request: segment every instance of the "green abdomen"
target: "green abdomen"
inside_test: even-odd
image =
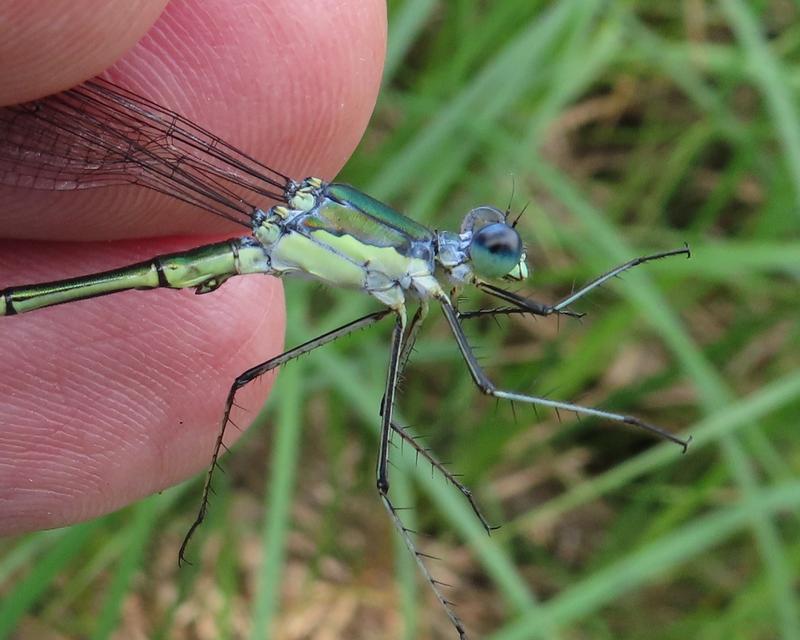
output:
[[[149,260],[117,269],[64,280],[8,288],[0,291],[0,316],[8,316],[69,302],[91,298],[128,290],[145,290],[163,287],[176,289],[193,287],[199,294],[214,290],[228,278],[241,273],[267,272],[263,259],[263,249],[253,243],[249,237],[207,245],[183,252],[162,255]]]

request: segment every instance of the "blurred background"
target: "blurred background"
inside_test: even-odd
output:
[[[584,318],[472,320],[468,332],[492,378],[502,387],[632,414],[695,439],[688,453],[632,428],[491,401],[477,393],[440,315],[432,312],[405,377],[397,413],[471,489],[497,531],[488,538],[462,497],[407,447],[392,450],[392,493],[423,551],[440,559],[430,563],[474,638],[501,640],[536,638],[800,638],[800,286],[800,2],[789,0],[684,0],[676,2],[409,0],[390,2],[389,54],[381,98],[365,139],[340,177],[435,228],[456,228],[466,211],[484,202],[525,212],[519,224],[534,275],[521,291],[550,303],[615,264],[645,253],[691,244],[693,259],[674,258],[638,268],[574,305]],[[261,421],[224,460],[209,518],[194,540],[195,565],[177,571],[176,550],[197,509],[201,477],[89,524],[13,539],[0,556],[0,638],[128,638],[449,639],[456,635],[392,529],[373,487],[378,417],[388,346],[388,325],[359,333],[285,367]],[[375,308],[365,297],[290,283],[288,288],[289,346]],[[487,305],[480,296],[468,296],[465,307]]]

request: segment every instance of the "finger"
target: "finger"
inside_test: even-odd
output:
[[[282,303],[272,278],[234,278],[213,295],[193,296],[187,291],[132,292],[2,319],[0,385],[3,428],[0,436],[0,531],[10,532],[65,524],[105,512],[177,481],[207,465],[227,389],[235,374],[279,352],[282,333]],[[272,154],[281,170],[300,176],[307,174],[334,175],[360,137],[374,101],[383,49],[382,3],[336,3],[342,15],[334,19],[325,2],[319,1],[316,30],[321,34],[334,20],[340,45],[317,41],[314,55],[297,36],[309,20],[284,25],[276,17],[282,3],[259,4],[210,0],[171,4],[150,35],[115,67],[113,79],[167,103],[229,139],[238,137],[257,158]],[[89,239],[185,231],[213,232],[218,228],[213,216],[174,212],[175,203],[145,191],[107,189],[84,193],[14,193],[9,218],[24,234]],[[116,267],[180,247],[163,240],[90,245],[7,243],[0,252],[0,286],[47,280]],[[272,26],[258,35],[270,45],[255,44],[260,53],[243,52],[243,64],[223,72],[218,60],[234,57],[222,43],[238,51],[253,43],[252,23]],[[211,33],[225,33],[214,55],[184,45],[184,37],[209,40]],[[256,383],[242,395],[244,406],[257,407],[267,383]],[[332,60],[345,61],[349,72],[332,77]],[[232,39],[238,10],[244,35]],[[259,55],[270,57],[274,65],[257,65]],[[55,230],[46,220],[71,221]],[[293,70],[309,82],[285,77]],[[245,426],[252,413],[235,418]]]
[[[0,105],[16,103],[36,98],[65,89],[103,71],[139,40],[160,14],[168,0],[68,0],[34,3],[24,0],[4,0],[0,9],[0,19],[3,25],[3,36],[0,41]]]
[[[341,168],[363,133],[377,95],[385,41],[385,8],[382,2],[335,2],[308,0],[299,13],[297,3],[290,0],[208,0],[201,2],[185,0],[171,3],[147,35],[107,73],[112,80],[174,110],[286,175],[301,178],[311,174],[330,179]],[[56,193],[6,188],[0,190],[3,212],[0,235],[17,238],[102,239],[164,235],[230,232],[231,226],[220,219],[155,192],[136,187],[108,188]]]
[[[0,350],[0,532],[9,533],[62,525],[96,515],[171,485],[204,467],[209,461],[227,391],[237,374],[281,351],[283,336],[283,303],[280,283],[272,277],[233,278],[212,294],[198,296],[189,291],[133,291],[1,319]],[[56,276],[126,264],[153,257],[153,251],[169,252],[197,245],[186,241],[162,240],[157,243],[128,241],[101,245],[50,245],[51,263],[45,267],[31,253],[5,243],[0,250],[0,280],[10,282],[13,272],[26,271],[33,280],[46,281]],[[255,415],[272,378],[268,377],[245,390],[236,400],[246,410],[235,413],[234,421],[244,428]]]

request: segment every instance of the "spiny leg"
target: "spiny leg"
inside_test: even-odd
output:
[[[639,257],[618,266],[599,276],[578,290],[553,305],[546,305],[487,283],[478,283],[477,287],[489,294],[512,304],[517,308],[524,309],[535,315],[547,316],[556,313],[580,317],[584,314],[577,314],[564,309],[591,291],[609,280],[634,267],[647,262],[672,256],[681,255],[692,256],[688,245],[682,248]],[[467,317],[466,313],[461,317]]]
[[[663,438],[680,445],[685,452],[691,439],[683,439],[660,428],[634,417],[605,411],[598,409],[565,402],[556,401],[545,398],[498,389],[485,373],[479,364],[460,324],[457,312],[446,298],[442,298],[440,302],[445,316],[471,375],[475,383],[484,394],[500,399],[515,401],[553,408],[557,410],[561,409],[580,414],[595,416],[617,422],[634,425],[651,432]]]
[[[495,307],[491,308],[478,309],[467,311],[458,311],[458,316],[459,320],[468,320],[485,316],[494,317],[500,315],[543,315],[534,313],[528,309],[515,307]],[[567,312],[562,311],[559,315],[568,315],[571,317],[581,318],[585,315],[581,313]]]
[[[438,471],[443,475],[445,479],[455,487],[466,499],[487,533],[499,528],[500,527],[490,525],[482,513],[470,489],[462,483],[427,449],[421,446],[419,442],[410,434],[406,428],[392,422],[391,425],[392,430],[413,447],[417,454],[421,456]]]
[[[470,319],[485,316],[510,315],[532,315],[546,317],[551,315],[566,316],[579,319],[583,318],[586,314],[581,312],[576,312],[563,308],[556,310],[554,306],[548,305],[486,283],[480,283],[477,287],[492,295],[518,305],[513,307],[496,307],[466,311],[462,311],[455,307],[460,319]]]
[[[427,449],[419,444],[413,436],[408,433],[407,429],[391,421],[391,429],[412,446],[416,452],[442,474],[445,479],[458,489],[467,500],[476,516],[488,534],[499,527],[490,525],[480,509],[470,489],[462,483]],[[399,363],[398,378],[402,375],[409,359],[420,328],[429,310],[428,300],[422,300],[406,330]]]
[[[553,313],[565,314],[563,307],[569,304],[592,289],[622,272],[646,261],[684,253],[688,255],[688,248],[671,251],[635,259],[600,276],[577,292],[553,306],[547,306],[535,301],[525,299],[528,306],[535,308],[505,307],[500,307],[467,311],[461,311],[453,306],[458,321],[487,316],[532,314],[537,315],[549,315]],[[420,454],[424,456],[451,482],[465,495],[477,516],[487,528],[487,523],[481,514],[468,489],[459,483],[428,451],[421,447],[406,433],[401,433],[404,439],[412,444]],[[566,408],[564,403],[551,404],[551,400],[541,399],[551,406],[557,408]],[[671,440],[676,441],[671,435],[664,433],[659,429],[656,433]],[[652,431],[651,425],[645,425],[634,418],[636,424]],[[580,317],[584,315],[566,311],[566,314]],[[601,413],[602,417],[609,417],[616,414]],[[684,448],[688,442],[677,440]],[[629,418],[625,416],[617,416],[623,418]],[[397,427],[398,433],[401,428]]]
[[[293,359],[357,330],[370,326],[383,318],[391,312],[388,308],[362,317],[306,342],[244,372],[238,376],[230,387],[226,400],[221,426],[216,439],[211,461],[207,472],[202,495],[200,508],[181,545],[178,558],[179,565],[186,561],[185,554],[188,544],[195,531],[203,521],[206,515],[214,472],[218,465],[218,461],[223,444],[225,432],[230,419],[230,415],[237,392],[246,385],[275,368]]]
[[[381,423],[378,458],[377,463],[377,488],[382,495],[389,492],[388,469],[389,439],[394,401],[401,364],[402,346],[406,322],[403,314],[398,313],[392,336],[390,358],[385,388],[380,409]]]
[[[420,329],[429,311],[429,305],[427,300],[422,299],[414,315],[408,325],[405,334],[400,360],[398,376],[402,376],[404,370],[410,358]]]
[[[439,588],[442,584],[433,577],[424,562],[425,555],[417,549],[411,536],[411,531],[405,527],[389,497],[388,461],[389,451],[389,435],[392,430],[392,415],[398,377],[402,365],[403,345],[405,330],[405,316],[399,312],[392,335],[390,357],[385,389],[381,406],[381,424],[376,483],[379,494],[393,524],[410,552],[414,557],[418,567],[462,639],[467,637],[463,624],[455,613],[449,600],[444,596]]]
[[[453,610],[453,603],[444,596],[439,587],[447,585],[435,579],[430,572],[423,558],[430,557],[417,550],[412,537],[412,532],[407,529],[399,517],[395,508],[386,494],[381,493],[381,499],[389,515],[391,520],[409,551],[413,556],[421,573],[430,586],[437,599],[440,603],[459,635],[460,640],[467,640],[467,635],[463,623]]]
[[[564,308],[601,284],[638,264],[672,255],[690,254],[687,248],[638,258],[616,268],[599,277],[555,305],[545,305],[489,285],[481,286],[484,290],[515,305],[514,307],[491,309],[460,313],[445,299],[441,301],[447,318],[474,381],[484,393],[496,397],[565,409],[640,426],[681,445],[685,450],[688,442],[635,418],[571,404],[496,389],[478,364],[458,320],[487,315],[510,315],[520,313],[548,316],[554,313],[579,317],[583,315]],[[409,530],[405,527],[388,495],[389,486],[387,473],[388,455],[388,436],[387,425],[409,443],[463,493],[487,531],[491,529],[475,503],[470,491],[459,482],[427,451],[423,448],[402,428],[391,421],[394,392],[389,380],[393,377],[393,386],[397,385],[397,376],[407,363],[419,325],[427,312],[427,307],[416,312],[408,331],[406,344],[402,347],[401,355],[397,357],[397,342],[402,341],[402,331],[396,330],[393,336],[392,355],[386,389],[381,407],[382,427],[381,450],[378,466],[378,489],[385,508],[408,549],[413,555],[422,573],[462,639],[467,637],[463,624],[452,608],[452,603],[443,596],[439,588],[443,584],[434,579],[424,561],[424,555],[417,550]],[[397,370],[392,373],[393,365]]]

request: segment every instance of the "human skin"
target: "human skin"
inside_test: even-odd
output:
[[[236,375],[282,351],[284,316],[281,282],[268,276],[250,276],[230,279],[218,291],[198,297],[187,291],[128,292],[0,319],[0,535],[66,525],[100,515],[187,478],[208,465],[228,388]],[[164,2],[88,0],[39,3],[0,1],[0,17],[15,35],[0,45],[0,75],[0,99],[4,105],[36,98],[74,85],[99,73],[184,115],[288,176],[333,178],[362,136],[377,96],[385,48],[386,18],[383,0],[305,0],[302,13],[293,0],[174,0],[161,11]],[[58,193],[0,188],[0,269],[0,288],[69,277],[117,267],[161,254],[244,234],[246,230],[162,195],[141,188],[125,187]],[[236,424],[246,425],[263,401],[272,379],[268,376],[237,395]]]

